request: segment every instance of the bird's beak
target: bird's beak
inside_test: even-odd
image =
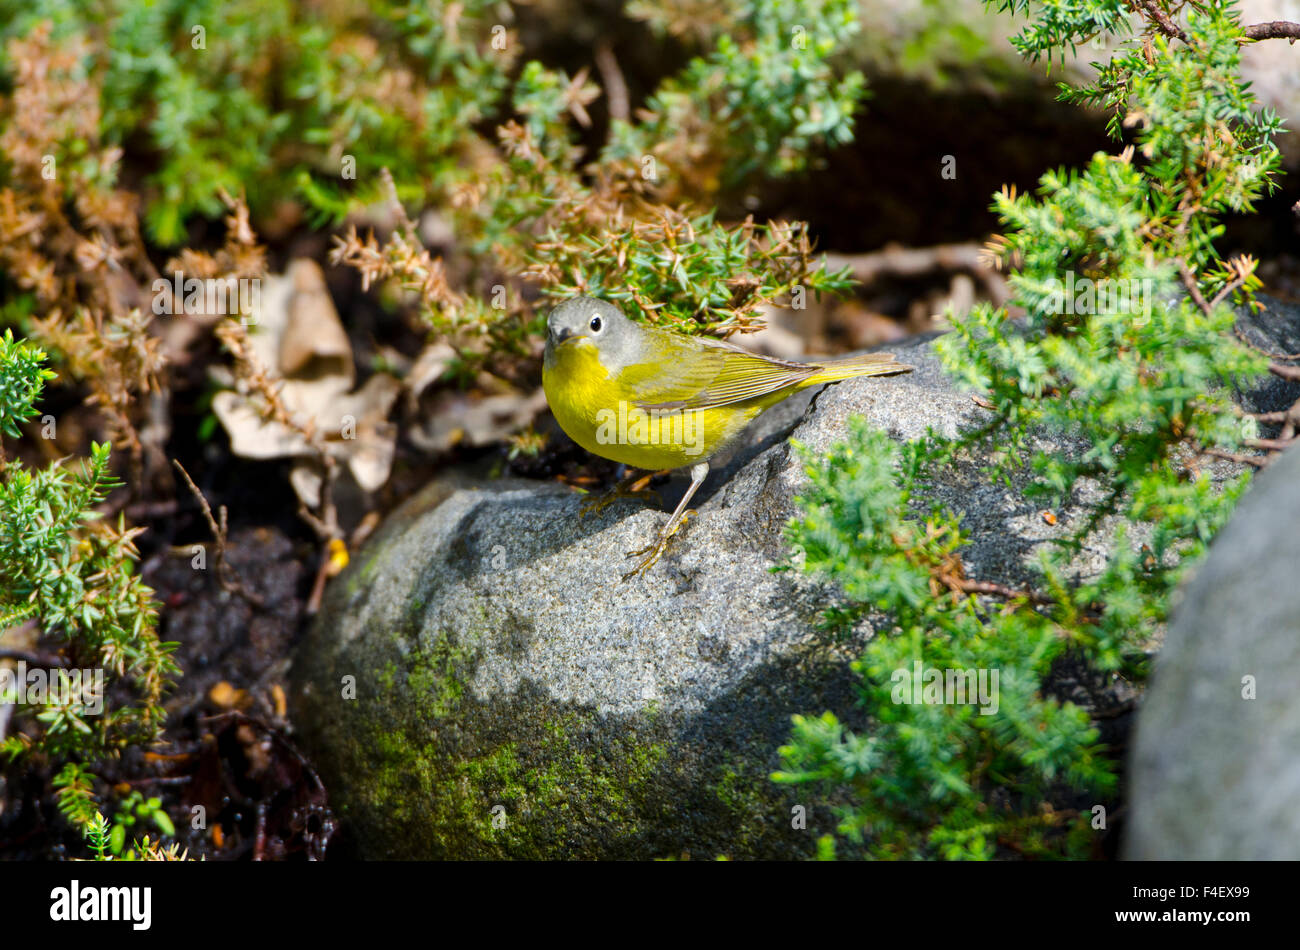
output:
[[[562,343],[573,335],[573,331],[567,327],[565,328],[561,328],[551,333],[552,338],[555,344],[558,345]]]

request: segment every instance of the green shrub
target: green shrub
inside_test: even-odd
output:
[[[626,303],[629,315],[685,332],[723,335],[760,329],[762,307],[777,300],[803,306],[807,295],[844,291],[849,279],[814,259],[806,226],[794,222],[720,224],[711,208],[721,190],[802,168],[818,147],[852,139],[852,112],[864,94],[861,74],[839,75],[831,60],[857,30],[854,5],[844,0],[787,0],[774,4],[725,3],[713,49],[662,84],[635,120],[615,120],[609,141],[593,163],[582,167],[576,127],[596,90],[582,79],[527,62],[510,96],[513,118],[498,129],[500,160],[480,164],[478,177],[452,187],[450,217],[471,274],[466,294],[447,285],[442,261],[424,252],[413,229],[400,229],[383,245],[350,233],[337,247],[332,260],[357,266],[371,281],[395,277],[420,295],[424,317],[434,334],[458,347],[467,379],[485,360],[522,356],[541,325],[517,287],[502,282],[503,273],[527,279],[554,300],[584,293]],[[672,4],[640,4],[637,12],[666,28],[674,23]]]
[[[1066,655],[1104,676],[1141,683],[1146,675],[1144,646],[1167,618],[1174,587],[1229,515],[1247,480],[1244,475],[1216,489],[1196,461],[1210,453],[1230,453],[1251,432],[1227,394],[1262,374],[1268,362],[1233,339],[1233,295],[1249,306],[1257,283],[1252,259],[1222,261],[1213,250],[1223,213],[1249,211],[1277,170],[1276,117],[1255,109],[1237,68],[1241,28],[1232,3],[1206,3],[1188,12],[1178,40],[1156,32],[1115,55],[1092,86],[1062,94],[1115,109],[1114,135],[1131,128],[1134,141],[1118,155],[1098,154],[1082,171],[1048,173],[1036,198],[1004,191],[993,204],[1007,232],[992,247],[1026,316],[1018,321],[987,304],[950,316],[953,330],[934,345],[949,373],[981,394],[990,423],[954,439],[931,435],[900,450],[860,425],[824,460],[809,460],[810,485],[788,538],[807,552],[806,569],[835,580],[849,601],[828,618],[842,624],[876,610],[885,618],[856,669],[871,724],[869,736],[847,732],[834,715],[798,717],[777,780],[848,787],[855,803],[844,811],[839,830],[881,857],[989,858],[1001,854],[1084,856],[1095,842],[1092,805],[1109,802],[1115,787],[1114,763],[1104,755],[1085,711],[1051,696],[1045,686],[1054,664]],[[1019,471],[1032,475],[1027,494],[1055,507],[1091,479],[1100,496],[1054,545],[1043,547],[1030,588],[1012,591],[990,579],[967,579],[960,557],[965,542],[955,512],[938,511],[920,520],[928,478],[966,451],[988,459],[986,477],[1007,482]],[[1035,18],[1015,41],[1025,53],[1045,56],[1088,39],[1096,29],[1124,30],[1128,5],[1106,2],[1016,3],[1008,5]],[[1002,694],[997,712],[983,717],[970,705],[906,705],[891,697],[891,676],[918,661],[927,668],[999,670]],[[1098,576],[1081,580],[1070,565],[1107,516],[1119,516],[1112,553]],[[1099,303],[1098,287],[1142,289],[1121,308]],[[1080,799],[1091,804],[1078,810],[1051,806]],[[1035,447],[1044,432],[1058,449]]]
[[[688,197],[704,197],[751,180],[756,173],[778,176],[804,169],[819,144],[844,144],[852,140],[852,115],[865,93],[864,76],[855,70],[839,76],[829,60],[859,31],[856,0],[771,0],[727,4],[732,19],[726,32],[717,31],[712,51],[691,61],[680,76],[670,78],[648,99],[641,122],[615,121],[603,157],[605,161],[640,163],[650,155],[668,164],[668,175],[677,177],[678,190]],[[658,29],[669,29],[671,6],[643,3],[634,7]],[[684,130],[697,130],[697,141],[685,141]]]
[[[502,50],[491,45],[500,5],[483,0],[455,3],[412,4],[367,0],[321,5],[279,0],[161,0],[157,2],[54,0],[34,6],[21,0],[0,0],[0,38],[24,37],[41,21],[52,21],[55,38],[78,37],[87,41],[85,67],[100,80],[101,132],[106,141],[131,149],[139,163],[157,166],[146,182],[148,233],[162,246],[180,243],[191,215],[218,216],[224,209],[219,192],[246,193],[256,214],[271,215],[276,202],[296,193],[324,224],[381,197],[380,168],[389,167],[412,200],[431,199],[464,174],[464,154],[475,144],[474,123],[493,115],[509,82],[515,42],[510,36]],[[58,160],[77,158],[76,140]]]
[[[159,642],[154,626],[155,608],[151,591],[134,571],[136,529],[108,525],[93,509],[113,486],[107,445],[92,444],[91,456],[76,468],[56,463],[35,471],[9,459],[0,472],[0,628],[33,618],[60,661],[46,670],[53,687],[63,669],[103,671],[102,689],[80,677],[72,687],[29,696],[18,711],[24,728],[0,740],[0,756],[7,759],[37,753],[61,765],[55,780],[63,812],[79,826],[94,819],[93,776],[87,768],[131,745],[156,740],[166,717],[161,697],[179,671],[170,655],[176,644]],[[45,354],[7,333],[0,342],[0,418],[11,436],[15,421],[31,418],[44,381],[53,376],[41,367]]]

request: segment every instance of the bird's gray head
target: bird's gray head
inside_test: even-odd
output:
[[[571,344],[584,339],[596,345],[605,367],[611,370],[635,361],[635,349],[639,338],[638,329],[614,304],[589,297],[579,297],[560,303],[549,315],[545,359],[548,366],[553,364],[555,349],[563,344]]]

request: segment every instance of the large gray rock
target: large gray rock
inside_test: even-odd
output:
[[[1141,707],[1131,767],[1132,793],[1126,856],[1133,859],[1294,860],[1300,857],[1300,662],[1300,474],[1300,452],[1291,449],[1259,475],[1184,591]]]
[[[771,783],[792,713],[833,710],[857,730],[856,677],[848,667],[872,632],[865,622],[845,641],[818,631],[817,620],[836,595],[798,572],[771,572],[786,556],[782,533],[806,476],[787,435],[820,453],[844,436],[848,417],[857,413],[899,439],[916,438],[929,427],[950,434],[987,416],[967,394],[954,391],[924,339],[891,348],[917,371],[895,378],[850,380],[792,400],[759,418],[746,445],[709,478],[695,502],[699,511],[646,578],[621,584],[625,552],[646,544],[667,516],[658,508],[629,500],[582,520],[579,497],[560,485],[459,473],[440,479],[399,509],[328,591],[319,620],[298,652],[293,675],[294,720],[362,854],[372,857],[648,857],[661,856],[802,857],[813,853],[817,836],[833,829],[832,805],[813,790]],[[972,576],[1014,585],[1027,579],[1037,546],[1068,531],[1093,491],[1085,484],[1051,525],[1015,486],[992,485],[980,472],[984,459],[967,457],[939,474],[929,498],[961,513],[972,543],[962,554]],[[1080,576],[1099,570],[1110,551],[1104,526],[1076,565]],[[1271,391],[1245,401],[1274,409],[1287,394]],[[676,479],[663,500],[671,509],[685,482]],[[806,827],[792,827],[792,808],[806,808]]]
[[[698,857],[797,857],[813,853],[816,835],[834,827],[827,803],[769,781],[794,713],[834,709],[852,716],[855,678],[847,668],[866,637],[839,643],[816,630],[818,615],[833,595],[798,573],[770,571],[786,555],[781,535],[804,475],[786,434],[820,451],[843,436],[846,417],[859,412],[900,438],[919,437],[929,425],[947,433],[984,412],[946,382],[925,341],[894,349],[918,371],[905,377],[845,382],[787,403],[759,420],[746,447],[710,478],[696,499],[699,512],[644,580],[621,583],[625,552],[645,544],[667,517],[662,510],[629,500],[585,519],[579,518],[580,497],[557,484],[451,476],[433,484],[399,510],[328,593],[319,622],[299,651],[294,673],[295,720],[365,855],[379,857],[644,857],[690,853]],[[990,525],[981,554],[991,565],[1014,559],[1013,520],[1029,514],[1005,490],[980,486],[974,467],[951,478],[949,499]],[[792,807],[808,808],[807,830],[792,828]],[[355,677],[355,699],[342,698],[347,676]],[[664,503],[674,504],[683,486],[675,482]]]

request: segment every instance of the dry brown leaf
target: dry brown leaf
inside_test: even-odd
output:
[[[376,374],[354,393],[355,365],[349,340],[331,300],[321,270],[312,260],[293,260],[285,275],[270,275],[264,282],[260,307],[249,327],[248,344],[258,363],[280,375],[279,397],[290,415],[292,426],[268,417],[263,396],[252,391],[224,367],[215,375],[230,388],[215,395],[213,410],[231,438],[232,451],[242,457],[260,459],[296,457],[300,460],[291,471],[291,482],[299,498],[311,508],[319,504],[323,475],[317,453],[323,450],[342,463],[364,491],[375,491],[388,479],[395,449],[396,426],[386,420],[403,387],[392,375]]]
[[[501,440],[533,420],[546,407],[545,394],[540,388],[531,394],[504,394],[484,397],[453,391],[440,392],[432,402],[422,424],[410,432],[412,444],[428,452],[441,452],[463,441],[471,445],[484,445]]]

